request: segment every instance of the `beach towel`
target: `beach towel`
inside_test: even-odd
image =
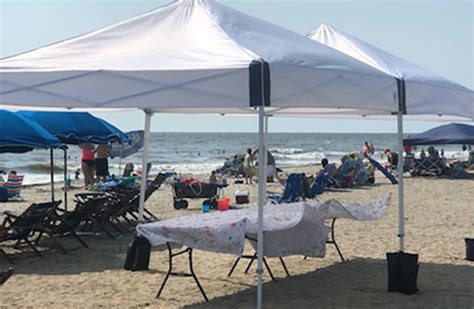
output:
[[[284,206],[278,205],[265,205],[264,210],[264,256],[277,257],[297,254],[317,257],[324,257],[327,237],[330,230],[324,225],[324,220],[334,218],[347,218],[357,220],[376,220],[385,214],[391,202],[391,197],[388,195],[378,200],[366,203],[341,203],[334,200],[322,203],[313,200],[308,202],[290,203]],[[244,208],[222,212],[215,212],[177,218],[138,225],[136,229],[138,236],[144,237],[154,246],[161,246],[168,242],[172,244],[183,245],[191,248],[214,252],[228,253],[240,256],[243,251],[246,236],[256,239],[257,229],[258,208],[254,204]],[[253,241],[252,245],[257,246]]]
[[[8,178],[7,183],[3,186],[7,189],[8,193],[8,198],[18,197],[20,196],[20,192],[22,189],[22,185],[24,177],[24,175],[9,175]]]

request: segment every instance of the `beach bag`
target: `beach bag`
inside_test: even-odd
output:
[[[149,270],[149,264],[151,248],[151,245],[146,238],[142,237],[136,237],[134,241],[129,246],[124,267],[124,269],[134,271],[145,270]]]
[[[0,202],[7,202],[8,200],[8,190],[6,188],[0,187]]]
[[[418,254],[410,254],[402,252],[398,252],[394,253],[387,253],[388,277],[388,292],[398,292],[403,293],[409,295],[414,294],[418,292],[417,283],[417,277],[419,268],[418,261]]]

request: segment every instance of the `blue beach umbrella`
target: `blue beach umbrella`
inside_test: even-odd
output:
[[[34,149],[41,149],[56,148],[60,146],[61,142],[43,127],[30,118],[5,110],[0,110],[0,153],[22,153],[30,151]]]
[[[474,126],[465,124],[451,123],[452,124],[443,125],[426,131],[415,135],[410,136],[404,140],[404,145],[428,145],[467,144],[474,145]]]
[[[123,132],[111,124],[102,119],[98,118],[87,112],[57,112],[35,111],[20,111],[16,113],[26,117],[35,121],[60,140],[63,144],[76,145],[86,142],[101,144],[105,144],[111,141],[129,142],[128,136]],[[67,178],[67,159],[66,148],[64,148],[64,179],[66,184]],[[67,190],[64,190],[64,199],[65,207],[67,210]],[[52,192],[54,192],[54,188],[53,175],[51,175],[52,183]],[[53,155],[51,152],[51,166],[53,166]]]
[[[59,139],[62,143],[76,145],[85,142],[89,142],[99,144],[104,144],[110,141],[117,141],[128,142],[128,136],[123,132],[111,124],[102,119],[98,118],[87,112],[54,112],[32,111],[19,111],[18,114],[28,117],[34,120]]]

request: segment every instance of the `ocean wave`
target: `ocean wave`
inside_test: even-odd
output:
[[[278,154],[286,155],[291,154],[303,153],[304,151],[303,149],[299,148],[271,148],[270,151],[273,155]]]
[[[33,172],[48,172],[51,170],[51,166],[50,163],[29,163],[31,164],[27,164],[21,167],[22,170]],[[63,166],[58,165],[54,164],[54,172],[63,171]]]
[[[314,151],[312,152],[306,152],[290,154],[275,154],[274,156],[278,163],[279,160],[311,160],[315,159],[316,160],[320,160],[326,156],[324,152]]]

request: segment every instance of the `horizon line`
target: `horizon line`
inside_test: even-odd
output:
[[[297,131],[299,132],[291,131],[270,131],[268,132],[269,134],[276,133],[282,133],[305,134],[397,134],[397,132],[305,132]],[[249,133],[254,134],[258,134],[258,132],[254,131],[226,131],[222,132],[216,131],[150,131],[150,133],[193,133],[197,134],[204,133],[236,133],[240,134],[244,133],[247,134]],[[420,132],[418,132],[403,132],[403,134],[416,134]]]

